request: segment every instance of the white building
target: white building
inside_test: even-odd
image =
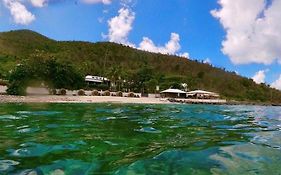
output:
[[[186,92],[178,89],[168,89],[166,90],[165,90],[161,92],[160,93],[161,97],[170,98],[186,98]]]
[[[85,81],[90,84],[105,84],[109,85],[110,81],[110,80],[104,77],[96,76],[88,75],[85,77]]]
[[[186,93],[188,98],[192,98],[203,99],[215,99],[219,98],[219,94],[212,92],[210,92],[202,90],[193,90],[195,91],[191,91]]]

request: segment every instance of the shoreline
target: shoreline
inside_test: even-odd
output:
[[[281,104],[261,102],[243,101],[228,100],[218,99],[168,99],[170,102],[186,104],[201,104],[218,105],[227,105],[234,106],[241,105],[258,106],[281,106]]]
[[[174,104],[163,98],[138,98],[122,97],[102,96],[60,96],[54,95],[34,96],[16,96],[4,95],[0,95],[0,104],[3,103],[111,103],[130,104],[128,103],[137,104]]]
[[[22,96],[0,95],[0,104],[7,103],[90,103],[105,103],[128,104],[195,104],[218,105],[246,105],[269,106],[281,106],[280,104],[249,102],[230,101],[224,100],[216,100],[204,99],[206,100],[198,99],[174,99],[164,98],[144,97],[136,98],[126,97],[104,96],[72,96],[68,95],[64,96],[52,95]]]

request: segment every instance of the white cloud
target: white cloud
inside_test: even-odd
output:
[[[181,48],[180,42],[180,38],[179,34],[175,33],[171,33],[170,40],[164,45],[166,46],[156,46],[153,41],[149,38],[147,37],[143,37],[143,39],[141,43],[139,45],[138,49],[150,52],[166,54],[173,55],[175,55],[186,58],[189,58],[189,53],[186,52],[182,53],[178,53],[178,52]]]
[[[164,45],[166,46],[156,46],[153,41],[149,38],[147,37],[143,37],[143,39],[141,43],[139,45],[139,49],[151,52],[166,54],[175,54],[179,51],[181,47],[179,43],[180,39],[180,38],[179,34],[175,33],[171,33],[171,35],[170,40]],[[185,56],[185,57],[189,56],[188,53],[183,53],[185,54],[181,54],[181,56]]]
[[[31,6],[37,8],[41,8],[47,5],[48,5],[49,2],[54,2],[57,0],[0,0],[5,6],[9,10],[14,22],[17,24],[23,25],[27,25],[33,22],[36,18],[34,14],[31,14],[33,13],[26,8],[29,6]],[[104,4],[111,4],[112,0],[80,0],[83,2],[89,4],[103,3]]]
[[[271,84],[271,87],[281,90],[281,74],[278,79]]]
[[[105,5],[111,4],[112,0],[82,0],[82,2],[89,4],[95,4],[100,3],[107,4]]]
[[[43,7],[47,4],[47,0],[30,0],[30,3],[35,7],[39,7],[39,8]]]
[[[166,42],[165,48],[166,52],[171,54],[175,54],[176,52],[180,50],[181,47],[179,43],[180,39],[180,38],[179,34],[175,33],[171,33],[170,42],[169,40],[167,44]]]
[[[136,2],[135,0],[120,0],[120,5],[125,8],[129,8],[134,6]]]
[[[3,0],[3,1],[5,5],[9,10],[11,14],[13,19],[16,24],[27,25],[34,21],[35,20],[35,16],[29,11],[27,9],[19,0]]]
[[[266,0],[217,0],[222,9],[210,11],[214,17],[218,18],[226,31],[226,39],[222,43],[222,52],[230,57],[231,61],[235,64],[242,64],[255,63],[270,64],[277,60],[281,64],[281,25],[280,21],[281,17],[281,0],[272,0],[271,4]]]
[[[128,40],[128,37],[130,33],[133,28],[133,23],[135,19],[135,13],[133,12],[128,8],[123,7],[118,11],[118,15],[108,20],[108,23],[109,31],[107,35],[102,34],[103,39],[109,39],[110,42],[114,42],[124,44],[141,50],[158,53],[166,54],[177,55],[181,57],[189,58],[189,54],[187,52],[183,53],[178,53],[178,52],[181,48],[180,42],[180,38],[179,34],[175,33],[171,33],[170,40],[164,45],[166,46],[159,46],[155,45],[153,41],[149,38],[147,37],[143,37],[143,39],[139,45],[138,47],[137,47]],[[127,0],[127,3],[132,2],[129,0],[129,1]]]
[[[265,73],[269,71],[267,70],[261,70],[257,72],[252,78],[254,82],[258,84],[265,83],[265,77],[266,77]]]
[[[110,42],[113,42],[120,43],[128,45],[132,45],[128,40],[128,36],[133,27],[133,25],[132,27],[135,17],[135,13],[130,10],[126,8],[122,8],[118,11],[119,15],[112,18],[108,21],[109,31],[108,35],[107,36]]]
[[[185,58],[188,58],[189,60],[189,53],[187,52],[182,53],[178,54],[178,56]]]
[[[207,58],[202,62],[206,64],[211,64],[211,62],[210,58]]]

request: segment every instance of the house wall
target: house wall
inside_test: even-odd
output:
[[[216,97],[212,95],[208,94],[194,94],[196,95],[191,96],[193,95],[189,95],[188,98],[201,99],[217,99],[220,97]]]
[[[161,97],[166,98],[186,98],[186,94],[180,94],[180,95],[179,97],[177,93],[163,93],[162,92]]]

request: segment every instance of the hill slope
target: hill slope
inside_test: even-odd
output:
[[[89,74],[106,76],[107,72],[114,67],[118,67],[128,75],[135,73],[142,67],[146,66],[150,67],[154,74],[161,78],[160,85],[161,90],[168,87],[175,82],[179,83],[183,82],[188,84],[190,90],[198,88],[218,92],[223,96],[230,99],[268,102],[281,103],[281,92],[277,90],[270,88],[264,84],[260,85],[255,84],[252,80],[237,75],[233,72],[226,72],[225,70],[213,67],[209,65],[179,57],[145,52],[127,47],[119,44],[105,42],[95,43],[72,41],[74,42],[56,41],[48,38],[35,32],[27,30],[20,30],[0,33],[0,77],[5,78],[10,70],[23,60],[36,56],[44,57],[48,58],[53,57],[61,61],[75,65],[84,75]]]

